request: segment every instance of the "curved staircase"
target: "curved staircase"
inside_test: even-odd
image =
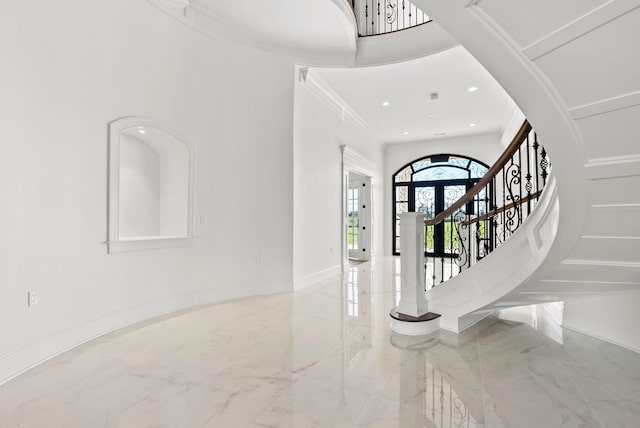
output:
[[[640,55],[636,42],[640,39],[640,1],[571,1],[561,7],[551,1],[517,3],[499,0],[441,2],[432,0],[415,0],[416,4],[426,11],[489,70],[521,108],[547,148],[554,165],[554,178],[545,192],[545,202],[536,218],[530,218],[526,227],[475,268],[471,279],[461,276],[429,292],[430,309],[444,315],[443,327],[458,332],[483,313],[500,308],[610,294],[640,288],[640,191],[640,145],[637,140],[640,112]]]

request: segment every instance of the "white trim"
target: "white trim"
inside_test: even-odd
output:
[[[373,161],[359,152],[347,145],[341,145],[343,168],[351,172],[357,173],[364,176],[371,177],[372,181],[374,176],[375,164]]]
[[[602,336],[574,326],[569,325],[565,322],[563,322],[562,327],[585,335],[613,344],[637,353],[640,353],[640,348],[636,348],[617,341],[611,339],[607,337]]]
[[[600,284],[604,285],[608,284],[617,285],[635,285],[640,284],[640,281],[636,282],[622,281],[598,281],[582,280],[560,279],[542,279],[538,281],[541,283],[555,283],[590,284]],[[551,293],[549,291],[545,291],[544,294],[547,294],[562,293],[562,291],[555,291]],[[532,292],[523,292],[520,294],[532,294]]]
[[[152,237],[154,238],[136,239],[127,239],[115,241],[110,241],[106,242],[109,254],[130,252],[155,249],[169,248],[184,247],[193,245],[193,239],[190,237]]]
[[[413,322],[406,322],[391,318],[391,330],[398,334],[412,336],[426,335],[434,332],[440,329],[440,317],[429,321]]]
[[[194,211],[194,177],[195,155],[194,149],[187,141],[176,132],[160,125],[150,118],[142,117],[125,117],[109,122],[109,133],[108,198],[108,210],[107,249],[109,254],[113,253],[137,251],[160,248],[177,247],[188,245],[193,236],[194,223],[193,219]],[[120,197],[119,192],[120,185],[119,180],[120,158],[120,134],[122,130],[137,127],[144,127],[157,129],[170,135],[185,146],[189,150],[188,159],[189,163],[188,182],[187,236],[161,236],[121,239],[119,235],[119,201]]]
[[[569,109],[569,111],[572,117],[577,120],[614,111],[628,108],[640,105],[640,91],[630,93],[621,95],[587,104]]]
[[[617,177],[640,176],[640,155],[635,154],[633,155],[620,156],[603,158],[595,158],[588,161],[585,165],[586,174],[588,179],[592,180],[613,178]]]
[[[623,204],[595,204],[591,205],[591,208],[596,209],[608,210],[615,211],[622,209],[636,209],[640,208],[640,203],[625,203]]]
[[[153,318],[170,314],[182,310],[189,310],[197,307],[243,297],[289,292],[292,284],[280,283],[247,285],[195,291],[178,296],[171,296],[147,303],[136,305],[81,324],[40,339],[0,356],[0,385],[4,384],[17,376],[50,359],[82,344],[109,333]]]
[[[597,240],[601,239],[616,240],[640,240],[640,236],[622,236],[600,235],[583,235],[582,234],[581,239],[592,239]]]
[[[525,54],[509,33],[479,6],[476,5],[468,7],[469,13],[477,23],[483,26],[492,33],[493,37],[497,38],[513,55],[513,59],[529,73],[531,78],[540,86],[536,89],[543,91],[547,96],[549,102],[554,108],[560,118],[571,136],[571,140],[579,143],[574,147],[578,152],[579,158],[586,161],[588,156],[582,135],[577,125],[567,110],[564,99],[545,73],[532,61]],[[525,110],[524,112],[525,116],[529,116]],[[535,129],[537,124],[532,123]]]
[[[640,6],[640,1],[636,0],[616,0],[614,1],[609,1],[587,13],[581,17],[549,34],[537,41],[523,48],[523,53],[533,61],[574,40],[583,36],[605,24],[626,14],[632,11]]]
[[[221,19],[213,14],[198,7],[198,2],[194,1],[187,7],[183,7],[167,4],[165,0],[147,0],[155,7],[180,23],[208,38],[224,42],[230,47],[236,47],[240,44],[248,48],[292,59],[296,62],[301,64],[327,66],[351,66],[355,60],[357,36],[357,27],[353,13],[345,2],[344,6],[337,0],[331,1],[340,12],[337,16],[345,33],[345,48],[328,49],[320,47],[314,50],[302,45],[292,46],[282,42],[276,37],[257,33],[249,28],[244,28]]]
[[[592,266],[615,267],[623,267],[640,268],[640,262],[627,262],[619,261],[597,260],[571,259],[567,259],[561,262],[561,264],[566,265],[576,265],[580,266],[583,265]]]
[[[349,180],[349,173],[352,172],[367,178],[369,186],[368,194],[369,200],[368,218],[366,226],[369,226],[368,235],[369,255],[363,259],[371,261],[377,250],[374,244],[374,225],[374,205],[381,202],[374,200],[374,189],[378,184],[374,174],[375,164],[372,160],[346,145],[341,145],[340,147],[342,154],[342,223],[341,227],[342,235],[342,256],[344,265],[348,265],[349,261],[349,254],[346,235],[348,222],[347,215],[347,191]]]
[[[343,100],[315,71],[311,68],[308,73],[305,82],[301,85],[305,88],[326,106],[335,114],[340,117],[345,122],[351,126],[363,136],[377,141],[375,134],[368,122],[364,119]]]
[[[325,269],[305,276],[294,280],[294,291],[298,291],[326,280],[342,274],[343,270],[343,266],[340,264],[338,264]]]
[[[459,45],[457,41],[434,21],[403,30],[371,37],[358,37],[354,67],[367,67],[398,63],[420,58],[439,53]]]

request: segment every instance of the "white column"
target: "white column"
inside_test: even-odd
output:
[[[428,312],[428,304],[425,294],[425,274],[424,265],[425,261],[424,250],[424,214],[420,213],[408,212],[400,215],[401,261],[401,295],[399,304],[396,310],[399,313],[415,317],[419,317]]]

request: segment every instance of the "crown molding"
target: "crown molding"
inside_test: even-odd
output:
[[[361,135],[374,141],[379,142],[379,138],[375,134],[369,123],[355,111],[312,69],[309,69],[303,82],[299,85],[305,88],[326,106],[335,114],[341,117],[342,121],[358,131]]]
[[[350,66],[355,62],[357,31],[355,27],[355,17],[345,14],[345,7],[338,7],[344,16],[343,25],[348,42],[353,44],[344,50],[320,49],[310,49],[300,45],[296,46],[285,43],[278,39],[261,36],[250,30],[228,22],[199,7],[203,0],[191,0],[187,6],[183,6],[184,0],[147,0],[162,11],[184,25],[208,38],[223,42],[231,46],[241,45],[251,49],[269,53],[287,58],[301,64],[324,66]]]

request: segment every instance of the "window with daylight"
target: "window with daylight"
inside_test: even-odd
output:
[[[358,250],[358,240],[360,223],[359,222],[359,187],[349,187],[347,194],[347,199],[348,221],[347,238],[348,250]]]
[[[400,236],[399,217],[402,212],[422,212],[428,220],[432,218],[449,207],[465,194],[489,169],[487,165],[477,160],[463,156],[447,154],[429,156],[413,161],[399,169],[393,176],[393,254],[400,255]],[[456,231],[450,223],[445,221],[435,226],[430,226],[425,229],[425,249],[428,255],[433,255],[446,257],[453,247],[449,241],[457,240]],[[484,191],[476,196],[474,200],[461,209],[460,213],[467,215],[480,215],[486,212],[488,193]]]

